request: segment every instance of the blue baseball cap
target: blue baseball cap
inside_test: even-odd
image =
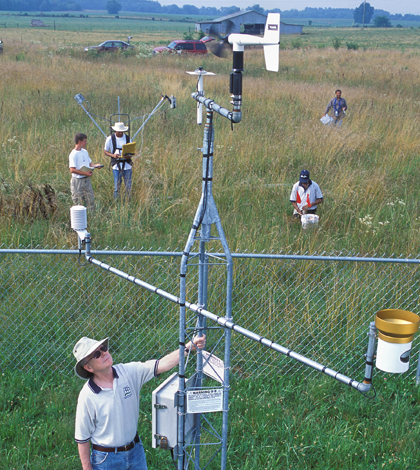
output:
[[[300,174],[299,182],[302,183],[309,183],[310,181],[310,175],[308,170],[302,170]]]

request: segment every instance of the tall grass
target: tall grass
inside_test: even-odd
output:
[[[229,122],[215,115],[214,194],[229,242],[233,249],[328,250],[345,248],[358,251],[411,252],[418,250],[418,191],[414,183],[419,175],[416,162],[419,151],[418,126],[419,91],[415,84],[420,68],[416,51],[370,49],[353,51],[304,47],[298,50],[281,50],[279,74],[270,74],[264,70],[262,53],[258,49],[246,51],[243,96],[243,120],[231,132]],[[201,153],[195,149],[202,146],[203,132],[195,123],[195,105],[189,94],[195,90],[195,80],[184,72],[200,66],[219,74],[206,80],[206,94],[229,108],[228,81],[231,60],[220,60],[211,55],[205,58],[172,56],[148,57],[140,54],[94,55],[84,53],[81,47],[53,45],[58,32],[23,30],[21,39],[15,30],[5,29],[4,33],[5,49],[1,64],[2,73],[0,109],[4,123],[0,132],[1,153],[4,163],[0,183],[3,206],[18,205],[23,188],[29,185],[51,184],[57,195],[57,212],[46,221],[33,214],[25,217],[2,211],[1,241],[5,243],[72,245],[76,240],[68,228],[68,211],[71,206],[67,160],[75,133],[81,131],[88,133],[88,148],[93,160],[109,164],[102,151],[103,138],[74,100],[74,95],[81,92],[90,102],[92,113],[107,117],[117,110],[117,96],[121,98],[121,109],[134,117],[150,112],[163,94],[176,95],[178,107],[153,118],[145,127],[140,155],[135,162],[133,202],[115,205],[112,196],[112,176],[106,169],[96,172],[93,179],[97,210],[89,219],[89,225],[97,245],[180,246],[184,244],[201,192]],[[321,230],[308,236],[291,220],[290,189],[303,167],[307,167],[325,194],[325,204],[320,208]],[[340,131],[323,127],[318,120],[336,87],[341,87],[350,108]],[[84,34],[78,33],[78,44],[85,44]],[[23,39],[26,34],[33,36],[30,40]]]

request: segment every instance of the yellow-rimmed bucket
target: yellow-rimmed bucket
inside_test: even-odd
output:
[[[415,334],[418,330],[420,325],[420,317],[409,311],[394,309],[385,309],[378,312],[375,317],[375,325],[378,330],[378,344],[376,360],[376,367],[383,371],[393,373],[402,373],[407,371],[409,367],[409,362],[412,343]]]

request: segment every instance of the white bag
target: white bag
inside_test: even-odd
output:
[[[320,120],[324,125],[325,125],[329,124],[332,120],[333,118],[328,115],[323,116]]]
[[[305,229],[312,228],[317,228],[318,226],[319,220],[319,216],[315,214],[303,214],[301,217],[302,229],[307,230]]]

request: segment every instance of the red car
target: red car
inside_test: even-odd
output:
[[[172,42],[167,46],[157,47],[153,49],[153,54],[156,54],[164,52],[173,53],[179,53],[208,54],[206,46],[203,41],[193,40],[176,40]]]

